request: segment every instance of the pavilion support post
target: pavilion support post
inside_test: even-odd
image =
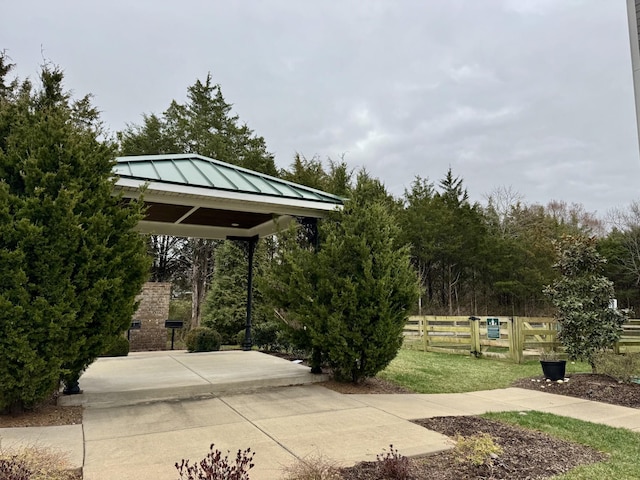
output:
[[[253,289],[253,264],[255,249],[259,239],[257,235],[253,237],[226,237],[230,240],[246,242],[247,246],[248,265],[247,286],[246,320],[245,327],[245,338],[241,348],[245,351],[250,351],[252,348],[252,336],[251,332],[252,328],[252,311]]]

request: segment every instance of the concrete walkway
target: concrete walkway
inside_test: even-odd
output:
[[[489,411],[538,410],[640,431],[640,409],[632,409],[529,390],[513,388],[458,394],[420,395],[343,395],[317,385],[268,386],[269,370],[279,371],[275,383],[288,384],[281,373],[293,366],[292,374],[295,384],[301,367],[290,362],[254,352],[236,352],[234,366],[227,352],[195,355],[192,361],[186,354],[134,355],[121,359],[103,359],[93,364],[81,379],[84,395],[80,399],[86,407],[82,425],[55,427],[0,429],[3,445],[37,442],[70,451],[73,463],[84,468],[84,480],[137,479],[175,480],[178,476],[173,464],[183,458],[198,461],[205,456],[211,443],[224,452],[230,449],[232,458],[238,449],[252,448],[256,467],[250,471],[252,480],[280,479],[282,468],[301,458],[321,454],[344,465],[349,465],[364,460],[372,460],[391,444],[406,456],[438,452],[453,446],[447,437],[409,423],[410,419],[447,415],[474,415]],[[205,383],[216,384],[203,371],[215,370],[211,364],[221,365],[223,355],[229,368],[242,372],[234,379],[231,371],[221,373],[222,391],[207,387],[206,398],[183,398],[190,388]],[[175,382],[174,394],[162,401],[151,400],[148,395],[158,391],[159,378]],[[107,385],[111,396],[116,385],[120,385],[122,398],[119,403],[114,395],[106,401],[91,402],[101,389],[100,385]],[[240,378],[257,375],[263,381],[252,390],[241,380],[239,392],[234,392],[229,384]],[[171,362],[178,361],[194,374],[189,383],[176,376]]]

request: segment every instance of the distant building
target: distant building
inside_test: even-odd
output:
[[[630,45],[632,61],[633,77],[635,97],[636,116],[639,140],[640,138],[640,52],[640,38],[639,34],[640,26],[640,0],[627,0],[627,7],[630,41]]]

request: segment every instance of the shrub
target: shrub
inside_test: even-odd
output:
[[[561,274],[560,278],[544,289],[557,311],[556,316],[561,327],[558,337],[565,348],[570,359],[585,360],[595,369],[595,354],[612,347],[620,337],[623,323],[627,320],[627,311],[611,308],[610,303],[615,296],[613,283],[602,274],[603,266],[606,261],[597,251],[595,238],[565,235],[556,246],[558,261],[554,266]]]
[[[608,375],[622,382],[629,382],[633,379],[640,376],[640,353],[630,353],[622,355],[616,354],[612,352],[600,352],[595,358],[596,371],[601,374]]]
[[[245,340],[246,331],[247,330],[243,329],[236,334],[235,339],[236,343],[241,346],[242,346]]]
[[[500,455],[503,451],[501,447],[494,442],[493,437],[485,433],[481,433],[467,437],[456,436],[456,446],[454,452],[455,458],[461,463],[469,462],[476,466],[480,466],[485,465],[491,467],[495,456]]]
[[[390,444],[388,452],[383,451],[383,453],[376,456],[378,464],[378,471],[381,478],[393,480],[408,480],[412,478],[411,473],[411,463],[409,459],[398,453],[398,450],[393,448]]]
[[[71,466],[66,455],[57,451],[47,448],[35,446],[28,446],[28,447],[12,449],[0,448],[0,479],[5,480],[70,480],[78,478]]]
[[[275,307],[284,311],[290,324],[302,326],[297,331],[301,338],[296,344],[312,350],[311,364],[313,372],[319,371],[323,357],[327,359],[336,379],[356,383],[381,371],[395,358],[402,344],[404,324],[410,309],[418,297],[418,278],[410,262],[410,253],[408,247],[399,247],[400,230],[383,186],[363,172],[343,209],[332,213],[319,224],[320,248],[316,251],[307,245],[300,245],[294,232],[282,236],[280,261],[275,264],[262,289],[272,300]]]
[[[278,342],[278,336],[279,326],[276,322],[271,321],[267,322],[263,322],[255,325],[253,329],[253,342],[259,349],[273,350],[277,348]]]
[[[50,396],[64,379],[68,391],[77,391],[78,376],[104,351],[107,342],[127,329],[135,310],[135,299],[147,277],[151,261],[144,238],[133,229],[143,216],[143,204],[137,201],[123,203],[113,190],[113,163],[116,152],[115,142],[107,138],[97,110],[92,106],[90,96],[76,100],[64,89],[62,69],[45,65],[41,70],[39,88],[29,81],[10,80],[8,58],[0,51],[0,266],[0,352],[0,411],[30,408]]]
[[[340,480],[342,476],[338,467],[335,463],[330,461],[322,456],[300,459],[284,470],[284,480]]]
[[[123,336],[117,336],[108,346],[103,353],[102,356],[111,357],[123,356],[127,356],[129,352],[130,348],[130,343],[128,339]]]
[[[238,450],[234,464],[230,463],[227,455],[223,456],[220,450],[214,448],[215,444],[210,444],[210,451],[204,459],[198,463],[190,465],[188,460],[182,459],[181,463],[175,463],[175,466],[179,473],[181,480],[249,480],[249,476],[248,471],[254,467],[253,460],[254,453],[248,447],[245,451]]]
[[[196,327],[189,332],[185,340],[186,347],[189,352],[204,352],[220,350],[221,342],[222,340],[220,334],[216,331],[207,327]]]

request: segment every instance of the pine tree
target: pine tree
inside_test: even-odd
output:
[[[343,210],[335,213],[320,224],[321,245],[317,252],[311,248],[292,245],[290,237],[283,242],[287,245],[280,262],[276,262],[266,290],[277,306],[283,309],[290,324],[299,326],[298,332],[305,346],[321,351],[328,361],[337,379],[355,382],[375,375],[395,357],[402,343],[402,332],[409,309],[417,298],[418,280],[409,260],[408,248],[398,248],[396,242],[399,232],[391,207],[382,194],[384,186],[361,173],[357,184]]]
[[[223,242],[216,252],[216,264],[210,288],[207,295],[203,310],[203,325],[214,329],[221,334],[223,343],[230,344],[235,344],[239,333],[244,331],[246,325],[248,276],[247,271],[248,261],[246,247],[242,243],[228,240]],[[253,285],[253,306],[252,323],[257,325],[266,321],[265,309],[259,285]],[[259,276],[263,270],[265,253],[265,242],[261,241],[257,247],[254,258],[254,275]]]
[[[264,138],[257,135],[232,112],[232,105],[225,100],[220,85],[214,83],[209,73],[204,81],[198,80],[187,89],[187,100],[183,104],[174,99],[162,115],[144,115],[142,126],[130,125],[118,134],[121,154],[126,155],[179,154],[186,153],[198,154],[273,176],[278,174],[272,154],[268,152]],[[175,271],[170,281],[188,278],[192,295],[192,327],[200,325],[205,297],[214,273],[214,255],[219,242],[206,239],[190,239],[173,252],[180,257],[180,269]],[[152,244],[158,246],[166,242],[157,238]],[[165,258],[164,263],[176,263],[172,258]],[[163,252],[154,249],[155,256],[159,257]]]
[[[3,266],[0,278],[0,350],[4,359],[0,364],[0,410],[19,409],[33,405],[54,391],[62,378],[69,387],[75,385],[81,373],[104,349],[113,337],[126,331],[134,311],[135,299],[147,275],[149,262],[143,238],[131,230],[141,217],[141,206],[135,202],[123,205],[113,194],[112,170],[115,153],[114,145],[99,139],[103,136],[98,114],[87,97],[73,102],[63,87],[63,75],[59,69],[44,66],[41,75],[41,87],[35,90],[29,82],[13,82],[6,88],[6,57],[0,56],[2,92],[0,98],[0,254]]]

